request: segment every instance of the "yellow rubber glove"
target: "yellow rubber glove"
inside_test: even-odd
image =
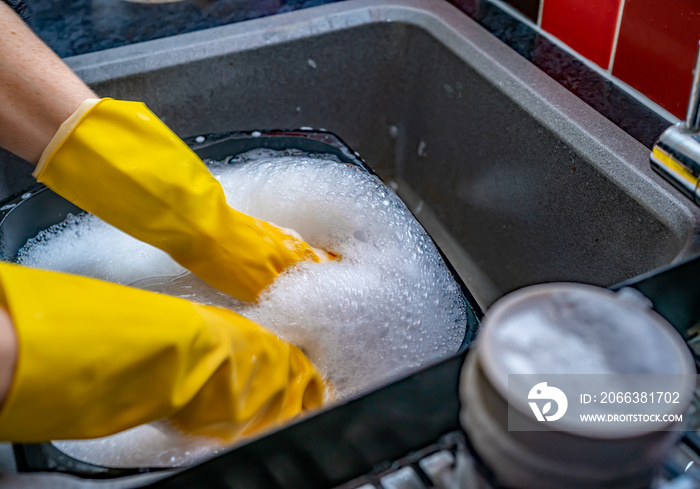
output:
[[[227,205],[222,188],[196,154],[192,151],[142,103],[103,99],[86,101],[63,125],[44,152],[34,173],[36,179],[78,206],[133,236],[167,252],[179,263],[216,288],[242,300],[251,301],[286,268],[301,260],[320,260],[309,245],[268,223],[238,212]]]
[[[0,263],[0,296],[14,323],[18,339],[18,360],[12,385],[0,412],[0,439],[18,442],[39,442],[55,439],[78,439],[106,436],[140,424],[167,418],[177,427],[187,432],[232,441],[278,425],[322,404],[324,388],[321,377],[315,368],[297,348],[281,340],[257,324],[229,310],[192,303],[186,300],[82,277]]]

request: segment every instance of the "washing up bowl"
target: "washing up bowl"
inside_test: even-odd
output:
[[[122,441],[106,438],[94,445],[88,442],[49,444],[17,444],[13,447],[18,469],[23,472],[56,471],[87,478],[120,478],[163,470],[179,463],[169,464],[160,461],[151,466],[144,460],[156,460],[154,456],[130,458]],[[365,173],[374,173],[347,145],[332,133],[306,130],[282,131],[266,131],[235,132],[199,135],[184,140],[204,161],[230,162],[238,165],[239,156],[254,150],[270,150],[283,152],[287,155],[306,155],[334,160],[336,165],[349,165],[358,167]],[[19,261],[23,252],[23,244],[48,227],[59,224],[70,214],[82,214],[82,210],[41,184],[35,184],[20,195],[0,201],[0,259],[8,262]],[[453,349],[448,348],[438,356],[431,354],[430,360],[420,365],[423,369],[447,358],[453,361],[465,352],[475,338],[482,313],[470,293],[449,262],[445,260],[448,271],[461,291],[455,298],[462,304],[463,311],[453,318],[463,327]],[[376,406],[378,401],[368,392],[381,390],[402,377],[410,377],[409,373],[418,375],[419,370],[415,365],[411,368],[404,366],[400,373],[365,386],[359,396],[367,405]],[[450,325],[435,318],[423,318],[434,320],[429,329],[446,328]],[[149,451],[155,454],[168,448],[162,443]],[[94,452],[100,452],[103,459],[94,459]],[[139,283],[155,283],[152,277]],[[396,327],[406,327],[399,320]],[[335,401],[326,411],[334,409]],[[377,352],[391,354],[385,349]],[[407,343],[418,348],[418,343]],[[351,397],[356,400],[358,396],[354,393]],[[141,443],[132,441],[130,446]],[[432,441],[429,436],[425,443]],[[115,458],[114,453],[122,454]],[[213,446],[209,451],[215,453]],[[402,306],[396,303],[398,310]],[[108,460],[101,463],[97,460]]]

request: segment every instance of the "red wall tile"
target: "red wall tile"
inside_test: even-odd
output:
[[[543,5],[541,23],[542,28],[556,37],[585,57],[606,69],[608,68],[617,22],[620,0],[543,0]]]
[[[613,74],[640,91],[678,117],[684,119],[692,81],[692,74],[700,36],[700,2],[696,0],[626,0],[613,67]]]

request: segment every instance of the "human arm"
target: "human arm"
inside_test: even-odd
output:
[[[3,35],[0,53],[0,145],[33,164],[37,163],[42,153],[60,126],[80,105],[84,100],[97,97],[93,91],[79,79],[61,59],[36,36],[15,12],[6,3],[0,2],[0,31]]]
[[[289,352],[269,358],[269,369],[283,369],[273,392],[264,387],[253,389],[259,403],[248,404],[228,377],[211,372],[189,386],[185,396],[180,389],[168,390],[157,410],[126,419],[117,416],[118,425],[95,424],[93,429],[111,432],[165,416],[184,429],[230,437],[252,429],[250,423],[236,421],[232,406],[261,409],[255,420],[276,423],[319,405],[319,374],[300,351],[231,312],[190,304],[183,306],[193,323],[167,322],[169,306],[145,322],[140,317],[153,310],[149,298],[136,310],[128,302],[114,304],[108,296],[93,297],[94,282],[75,296],[61,296],[70,276],[37,275],[35,271],[7,272],[1,280],[5,296],[14,290],[28,301],[0,302],[0,391],[2,436],[9,440],[49,439],[59,434],[49,429],[66,427],[50,402],[50,392],[61,402],[74,403],[65,413],[88,413],[110,419],[111,395],[121,400],[140,391],[132,380],[144,377],[169,380],[175,389],[178,378],[162,377],[169,369],[145,359],[160,359],[174,348],[180,352],[175,371],[190,377],[198,365],[206,364],[213,357],[199,354],[214,351],[228,368],[234,364],[251,371],[260,355],[240,353],[250,338],[265,338],[265,351]],[[116,123],[124,138],[116,137],[110,129],[83,123],[98,120],[103,111],[80,112],[84,101],[97,97],[49,48],[44,45],[6,5],[0,2],[0,30],[4,37],[0,49],[0,145],[35,164],[46,154],[39,171],[48,186],[125,231],[150,239],[213,285],[250,301],[280,273],[300,259],[316,259],[308,245],[271,225],[236,212],[225,204],[223,193],[199,159],[151,113],[148,126],[176,156],[181,166],[168,167],[169,158],[149,166],[150,159],[139,159],[138,172],[130,175],[121,164],[143,149],[150,149],[152,140],[138,128]],[[91,381],[79,384],[89,394],[94,386],[113,391],[101,398],[75,398],[61,387],[77,385],[76,377],[66,373],[59,381],[47,374],[58,374],[64,363],[47,357],[60,344],[62,319],[68,329],[81,324],[87,334],[77,349],[63,351],[80,372],[92,372]],[[89,142],[92,129],[119,142],[128,139],[134,146],[117,145],[116,160],[113,148],[100,145],[76,153],[86,129]],[[129,119],[146,113],[127,102],[104,101],[90,108],[116,103],[106,116],[113,123],[121,107]],[[192,340],[209,337],[206,351],[185,349],[190,340],[173,346],[181,334],[190,334]],[[40,413],[46,431],[16,421],[29,412]],[[121,353],[141,344],[155,348],[144,357],[122,359]],[[300,386],[303,400],[297,403],[279,402]],[[133,374],[129,376],[103,376],[101,366]],[[205,414],[215,408],[228,420],[214,422]],[[49,304],[54,322],[41,324],[26,318],[45,318]],[[109,354],[104,360],[85,354],[98,347]],[[85,317],[86,308],[75,306],[75,299],[98,307]],[[169,226],[159,227],[184,208],[185,219],[170,220]],[[79,431],[76,437],[95,436],[96,431]],[[298,380],[298,375],[308,379],[309,392]],[[26,427],[36,430],[31,433],[10,431]],[[277,405],[280,416],[265,414]],[[111,177],[116,174],[123,178],[119,187]],[[202,183],[192,189],[192,175]],[[156,186],[140,186],[144,179]],[[158,205],[158,195],[169,196]],[[216,214],[216,220],[198,219]],[[131,311],[127,316],[120,315],[120,309]],[[80,121],[68,121],[76,113]],[[141,409],[134,398],[133,409]],[[39,371],[26,370],[33,364]],[[77,339],[80,330],[70,332]]]
[[[185,433],[211,437],[230,442],[271,429],[323,404],[324,388],[321,376],[311,362],[295,347],[281,340],[261,326],[229,310],[194,303],[178,298],[88,278],[0,263],[0,303],[9,313],[14,323],[19,351],[14,380],[0,412],[0,441],[39,442],[55,439],[78,439],[106,436],[143,423],[164,419]]]
[[[95,94],[45,45],[24,24],[5,4],[0,6],[0,29],[8,31],[13,40],[0,50],[0,99],[9,101],[0,105],[0,145],[38,165],[34,173],[38,180],[80,207],[133,236],[165,251],[209,284],[239,299],[252,301],[285,270],[301,260],[320,261],[320,257],[308,244],[273,225],[238,212],[228,206],[222,188],[198,157],[142,103],[107,99],[97,100]]]

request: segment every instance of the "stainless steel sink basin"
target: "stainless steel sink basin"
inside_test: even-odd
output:
[[[222,131],[305,127],[324,128],[342,136],[386,181],[391,182],[433,235],[484,308],[508,291],[533,283],[558,280],[577,281],[607,286],[696,253],[699,213],[648,168],[648,150],[446,2],[423,0],[354,0],[70,58],[66,61],[102,96],[144,101],[181,136]]]

